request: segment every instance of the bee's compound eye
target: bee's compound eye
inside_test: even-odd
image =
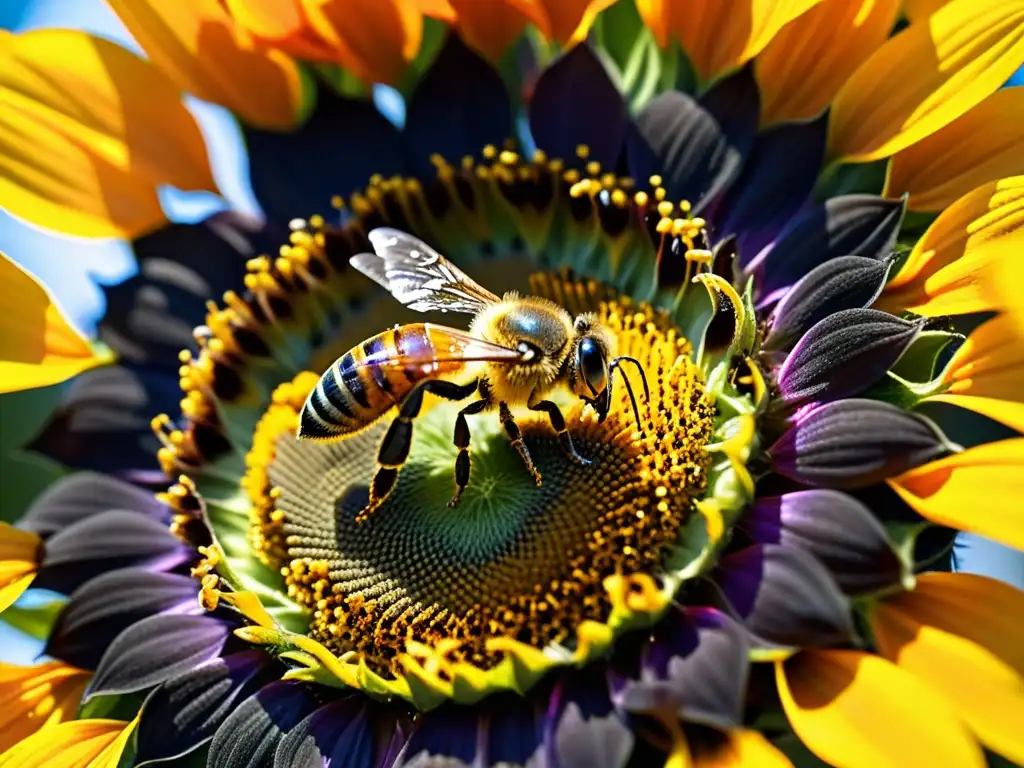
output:
[[[578,351],[578,365],[584,379],[591,391],[596,395],[605,389],[607,372],[604,350],[598,342],[591,338],[584,338],[580,343]]]

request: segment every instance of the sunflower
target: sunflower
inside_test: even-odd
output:
[[[0,206],[32,224],[70,235],[130,240],[139,273],[106,293],[97,340],[83,338],[33,276],[4,259],[0,392],[65,383],[61,402],[26,447],[69,468],[13,525],[0,524],[0,610],[46,636],[46,662],[0,666],[0,766],[604,766],[691,765],[978,766],[1004,758],[1024,765],[1024,593],[986,577],[948,572],[954,533],[969,530],[1023,550],[1024,393],[1018,279],[1024,212],[1023,89],[999,89],[1024,62],[1024,1],[802,0],[722,3],[717,0],[281,0],[109,0],[148,58],[80,32],[48,29],[3,37]],[[540,296],[592,321],[645,374],[624,370],[626,385],[608,391],[606,419],[574,395],[559,400],[579,463],[544,414],[515,414],[522,438],[513,445],[495,416],[473,416],[471,478],[458,507],[449,509],[460,405],[427,396],[395,488],[369,519],[361,518],[388,418],[340,442],[296,440],[305,402],[335,360],[387,327],[434,319],[408,310],[349,265],[384,226],[422,239],[491,290]],[[217,191],[203,138],[181,95],[227,106],[240,122],[261,219],[224,211],[194,225],[167,221],[157,187]],[[404,96],[404,116],[386,120],[369,96],[378,83]],[[18,600],[28,588],[66,595],[56,606]],[[516,448],[529,452],[543,483],[526,472]]]

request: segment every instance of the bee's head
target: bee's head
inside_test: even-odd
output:
[[[634,363],[639,371],[643,383],[645,398],[650,394],[642,366],[634,358],[622,356],[614,358],[613,337],[605,328],[596,322],[596,318],[590,314],[578,315],[574,322],[574,347],[568,361],[570,387],[575,394],[594,408],[598,415],[599,422],[603,422],[607,416],[612,403],[612,376],[622,362],[627,361]],[[637,405],[629,380],[623,371],[619,371],[622,377],[631,401],[638,426],[642,432]]]

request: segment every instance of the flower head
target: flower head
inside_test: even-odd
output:
[[[1012,504],[1024,458],[1016,303],[996,284],[1021,233],[1022,99],[998,88],[1024,60],[1024,3],[990,0],[908,4],[905,20],[895,0],[751,3],[685,2],[244,2],[112,2],[149,61],[84,34],[48,31],[5,37],[10,92],[23,109],[3,117],[5,167],[24,169],[0,186],[0,204],[32,223],[80,235],[131,237],[139,274],[107,290],[98,350],[69,326],[43,288],[8,263],[3,379],[11,390],[70,380],[63,400],[28,447],[73,469],[0,534],[0,607],[45,628],[47,663],[0,669],[1,765],[205,762],[210,766],[787,764],[803,749],[832,765],[985,764],[984,749],[1024,763],[1020,591],[986,578],[946,572],[955,530],[973,531],[1024,549]],[[166,223],[156,186],[215,190],[201,137],[179,98],[183,90],[227,106],[241,119],[261,220],[224,211],[198,224]],[[636,362],[572,378],[573,361],[531,374],[545,388],[514,396],[516,341],[543,312],[580,320],[606,354]],[[413,237],[458,301],[424,316],[424,277],[360,267],[397,230]],[[401,129],[366,100],[368,86],[394,84],[406,98]],[[68,596],[50,615],[15,602],[31,586]],[[526,343],[529,358],[561,355],[571,332],[554,328],[551,351]],[[332,424],[350,430],[342,440],[301,440]],[[39,135],[52,152],[24,151],[16,136]],[[459,359],[473,343],[492,352],[471,366]],[[467,286],[429,248],[473,277]]]

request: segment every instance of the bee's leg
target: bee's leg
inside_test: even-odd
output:
[[[586,466],[592,464],[591,460],[585,458],[576,451],[571,435],[567,429],[564,418],[557,405],[549,400],[541,400],[534,403],[529,403],[528,408],[533,411],[547,412],[551,424],[557,434],[560,443],[570,460],[579,465]]]
[[[411,391],[401,403],[399,414],[392,422],[380,445],[377,460],[378,466],[371,481],[368,505],[356,517],[356,522],[360,523],[368,519],[393,490],[401,467],[407,459],[411,447],[414,419],[419,415],[425,393],[429,391],[446,399],[461,400],[471,395],[477,389],[476,381],[466,385],[459,385],[440,380],[428,380]]]
[[[470,475],[470,455],[469,451],[470,439],[470,433],[466,416],[479,413],[491,405],[490,399],[485,398],[473,402],[461,409],[456,418],[453,442],[459,451],[455,466],[455,493],[447,505],[454,508],[459,502],[463,491],[468,483]]]
[[[499,407],[500,420],[515,450],[519,453],[537,486],[542,485],[542,478],[535,466],[522,437],[521,432],[506,402],[500,402]]]

